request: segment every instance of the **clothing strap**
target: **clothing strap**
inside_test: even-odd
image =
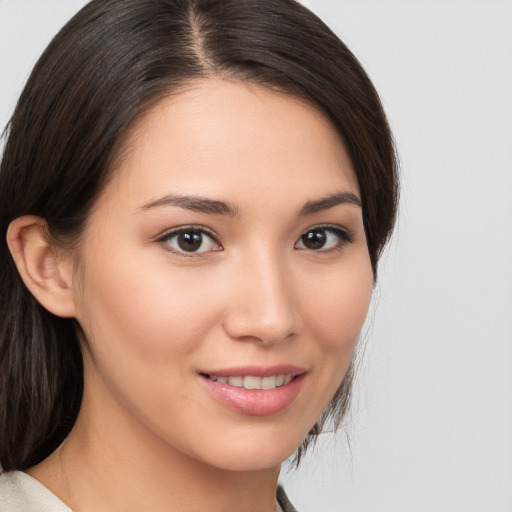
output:
[[[283,510],[283,512],[298,512],[296,508],[292,505],[287,496],[282,486],[279,485],[277,489],[276,496],[279,504]]]

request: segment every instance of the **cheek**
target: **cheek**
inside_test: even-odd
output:
[[[360,251],[357,256],[346,260],[335,269],[329,268],[322,272],[316,272],[313,279],[308,278],[308,282],[301,284],[300,300],[304,323],[304,335],[301,347],[304,352],[308,354],[308,359],[313,362],[308,393],[302,413],[305,425],[304,435],[308,432],[312,425],[320,416],[331,400],[346,374],[349,367],[360,332],[366,318],[371,298],[373,286],[373,276],[369,259],[366,252]]]
[[[373,276],[369,258],[363,255],[336,272],[328,272],[324,277],[317,275],[315,280],[309,287],[305,288],[308,292],[305,298],[308,306],[303,309],[308,312],[307,323],[317,334],[316,338],[327,355],[339,354],[345,358],[348,349],[351,354],[367,315],[372,294],[373,284]]]
[[[85,285],[79,299],[78,316],[92,350],[97,351],[100,358],[116,358],[118,365],[125,360],[132,365],[145,361],[154,363],[157,367],[166,360],[178,358],[195,350],[216,316],[214,308],[215,302],[210,300],[198,275],[190,276],[156,264],[121,256],[113,259],[117,264],[109,265],[92,258],[85,270]]]

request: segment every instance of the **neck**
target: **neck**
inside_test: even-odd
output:
[[[156,434],[137,422],[123,416],[129,414],[117,403],[100,403],[85,394],[78,419],[66,441],[47,459],[27,472],[46,486],[75,512],[113,512],[118,511],[129,512],[142,510],[186,512],[228,512],[240,510],[255,512],[273,512],[279,509],[274,499],[280,467],[254,471],[230,471],[211,466],[169,445]],[[111,421],[117,415],[117,421]]]

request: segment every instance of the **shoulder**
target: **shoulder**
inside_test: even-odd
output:
[[[19,471],[13,471],[0,474],[0,512],[73,512],[69,508],[44,486],[27,474]],[[277,490],[277,498],[280,505],[284,512],[298,512],[290,502],[283,488],[280,485]]]
[[[0,512],[71,512],[71,509],[67,506],[45,487],[27,474],[19,471],[13,471],[0,474]]]

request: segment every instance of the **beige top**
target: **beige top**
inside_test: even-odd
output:
[[[67,506],[45,487],[39,482],[24,472],[18,471],[6,472],[0,475],[0,512],[72,512],[70,508]],[[283,489],[279,486],[277,494],[277,498],[284,512],[297,512],[295,508],[289,502]]]
[[[0,512],[73,512],[69,508],[50,491],[39,482],[24,472],[18,471],[12,471],[0,475]]]

